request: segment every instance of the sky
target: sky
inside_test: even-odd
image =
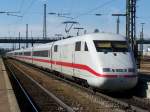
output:
[[[21,18],[16,16],[9,16],[6,14],[0,14],[0,37],[18,37],[18,33],[21,32],[21,36],[25,37],[26,24],[29,24],[29,39],[31,36],[36,37],[42,37],[43,23],[43,4],[47,4],[47,13],[53,12],[58,13],[69,13],[68,17],[74,17],[73,21],[75,21],[79,22],[79,24],[74,26],[75,27],[83,27],[86,31],[87,29],[87,33],[90,33],[94,31],[94,29],[99,29],[100,32],[109,32],[116,33],[116,17],[114,17],[110,16],[114,13],[125,13],[126,7],[126,0],[1,0],[1,2],[0,7],[1,7],[0,11],[4,11],[17,12],[19,13],[12,13],[16,15],[22,16]],[[149,3],[150,5],[150,0],[138,0],[137,5],[137,37],[139,37],[139,33],[141,30],[141,24],[139,23],[145,23],[144,28],[144,34],[145,38],[150,38],[149,28],[150,24],[150,13],[147,12],[150,10]],[[57,15],[51,15],[47,14],[47,33],[48,37],[52,37],[56,34],[60,34],[66,35],[65,30],[65,25],[61,22],[72,20],[69,18],[58,17]],[[120,33],[125,36],[125,17],[120,17]],[[71,30],[69,34],[72,35],[76,35],[76,30],[72,29]],[[101,16],[96,16],[94,15],[98,13],[103,15]],[[84,34],[82,30],[80,34]]]

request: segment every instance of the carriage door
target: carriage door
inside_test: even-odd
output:
[[[49,61],[51,62],[50,65],[50,69],[53,70],[53,63],[52,65],[53,57],[53,49],[54,43],[52,43],[51,47],[50,45],[49,56]]]
[[[33,63],[33,48],[31,48],[31,53],[32,65]]]
[[[52,58],[54,62],[53,69],[60,72],[61,70],[61,66],[59,62],[60,62],[60,47],[58,45],[54,45],[54,49],[53,56]]]
[[[73,64],[80,64],[82,60],[81,59],[81,41],[77,41],[75,44],[75,50],[73,58]],[[79,69],[76,67],[72,68],[74,69],[73,72],[74,72],[74,76],[76,76],[76,74],[79,78],[80,76],[80,69]]]

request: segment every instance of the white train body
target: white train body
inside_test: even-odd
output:
[[[102,90],[111,91],[122,91],[130,89],[134,87],[137,83],[137,74],[135,62],[131,51],[126,40],[126,38],[120,35],[104,33],[97,33],[93,34],[90,34],[82,36],[75,37],[62,40],[46,44],[44,44],[31,48],[24,49],[10,52],[7,55],[20,60],[23,61],[30,63],[62,73],[64,76],[75,79],[80,79],[87,82],[90,86],[98,88]],[[20,55],[14,52],[23,52],[21,53],[23,54],[20,53]],[[25,56],[26,52],[30,52],[30,56],[29,53]]]

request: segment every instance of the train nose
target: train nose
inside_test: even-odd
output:
[[[118,80],[118,84],[114,85],[117,87],[113,87],[117,89],[115,90],[127,90],[131,89],[135,87],[137,83],[137,77],[132,77],[128,78],[130,77],[127,77],[123,78],[119,78]]]
[[[118,78],[110,79],[105,79],[104,83],[106,84],[102,85],[102,87],[104,90],[108,90],[107,89],[111,91],[123,91],[131,89],[135,87],[137,83],[138,78],[136,77],[116,77]]]
[[[98,78],[88,81],[88,83],[92,86],[100,89],[106,91],[114,92],[121,91],[129,90],[135,87],[137,83],[138,79],[139,78],[135,75],[131,76],[133,75],[127,75],[123,76],[120,76],[112,78],[104,77],[106,78],[102,77]]]
[[[122,91],[129,90],[135,87],[137,83],[138,79],[139,78],[135,75],[126,75],[124,76],[120,76],[112,78],[108,77],[110,78],[106,77],[108,78],[104,77],[106,78],[103,77],[95,78],[88,80],[87,80],[89,85],[100,89],[100,90],[112,92],[117,92]]]

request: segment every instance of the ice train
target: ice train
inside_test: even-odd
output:
[[[90,86],[101,90],[108,91],[123,91],[128,90],[132,88],[137,84],[137,79],[138,81],[136,66],[134,58],[131,50],[129,46],[128,42],[124,36],[108,33],[94,33],[92,34],[88,34],[81,36],[74,37],[53,42],[29,48],[18,50],[12,51],[7,53],[7,56],[29,63],[54,71],[56,71],[60,73],[66,77],[82,82],[86,83]]]

